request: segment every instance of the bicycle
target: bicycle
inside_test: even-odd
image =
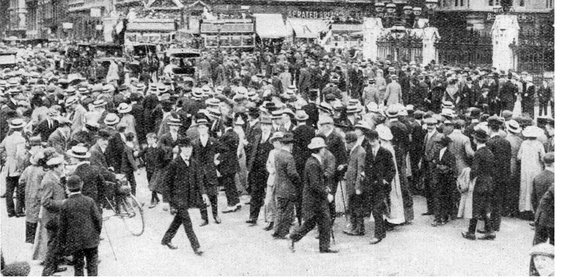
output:
[[[116,182],[106,182],[108,187],[113,187],[115,191],[115,196],[114,200],[108,198],[107,195],[104,195],[105,201],[107,202],[114,214],[109,216],[104,216],[103,220],[105,221],[114,216],[120,217],[128,231],[135,236],[140,236],[144,231],[145,227],[144,208],[143,210],[144,204],[139,203],[135,196],[131,192],[131,188],[129,183],[124,174],[115,174]]]

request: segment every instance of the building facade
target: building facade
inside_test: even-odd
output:
[[[27,9],[26,4],[26,0],[9,0],[8,15],[9,20],[7,34],[5,35],[11,36],[15,36],[23,38],[26,36],[26,30],[27,28],[26,23]]]

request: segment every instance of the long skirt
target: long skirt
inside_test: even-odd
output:
[[[47,253],[48,237],[47,230],[45,227],[45,223],[40,218],[37,226],[35,238],[33,246],[32,260],[44,261]],[[41,207],[39,217],[41,217],[43,213],[41,212],[45,211],[43,207]]]

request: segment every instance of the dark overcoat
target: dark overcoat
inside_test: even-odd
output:
[[[326,196],[329,194],[329,190],[325,185],[324,172],[321,164],[316,157],[311,156],[306,162],[303,183],[304,187],[303,188],[302,209],[303,219],[307,220],[317,213],[322,211],[329,214],[329,202]]]
[[[85,249],[94,248],[98,246],[100,241],[99,237],[102,229],[102,218],[96,203],[93,199],[82,194],[72,194],[62,205],[60,213],[60,222],[58,235],[61,248],[63,248],[66,253],[71,254],[77,251]]]
[[[473,218],[482,219],[486,213],[489,213],[492,193],[494,188],[494,182],[493,178],[495,170],[495,157],[488,147],[485,146],[480,148],[475,152],[470,175],[471,179],[477,178],[474,188],[473,199],[472,206],[473,204]]]
[[[163,192],[165,197],[169,197],[170,205],[171,206],[177,209],[181,209],[200,208],[204,207],[204,203],[202,199],[202,195],[207,193],[204,186],[201,174],[203,173],[200,164],[192,156],[189,162],[189,167],[185,162],[181,156],[178,156],[168,165],[167,176],[164,182],[164,187]]]

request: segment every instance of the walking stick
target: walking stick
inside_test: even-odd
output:
[[[109,244],[111,248],[113,255],[116,261],[117,261],[117,259],[115,251],[111,241],[108,233],[107,228],[106,226],[102,227],[104,228],[106,235],[108,239]]]

